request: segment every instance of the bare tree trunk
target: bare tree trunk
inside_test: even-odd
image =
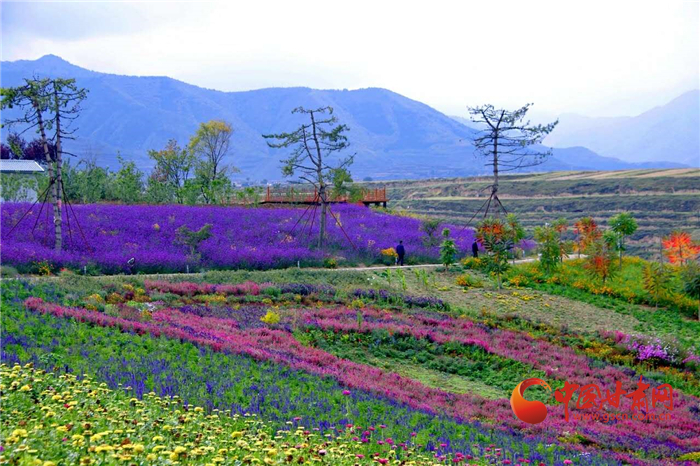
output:
[[[313,111],[310,111],[310,116],[312,123],[312,136],[315,146],[317,157],[315,161],[319,188],[319,196],[321,204],[321,212],[319,238],[318,245],[319,249],[323,249],[325,240],[327,218],[327,210],[326,187],[323,175],[323,157],[317,134],[316,123]]]
[[[560,264],[563,264],[563,257],[564,253],[563,246],[563,239],[561,231],[559,234],[559,248]]]
[[[319,194],[322,208],[321,209],[320,228],[319,237],[319,241],[318,245],[320,249],[323,249],[325,241],[325,237],[327,218],[327,211],[328,205],[326,201],[325,192],[325,186],[322,186],[319,190]]]
[[[55,218],[56,207],[59,194],[57,190],[57,186],[54,171],[54,166],[51,157],[46,136],[45,128],[42,114],[37,101],[32,104],[37,114],[37,119],[41,140],[48,169],[49,178],[49,182],[54,184],[49,188],[50,196],[50,201],[54,209],[54,226],[56,225]],[[59,244],[59,251],[60,249],[60,241]],[[56,242],[54,246],[56,246]]]
[[[621,234],[619,241],[619,266],[621,270],[622,268],[622,260],[623,242],[623,238]]]
[[[494,146],[493,153],[493,171],[494,181],[492,186],[492,190],[491,197],[497,195],[499,180],[498,156],[498,139],[497,135],[494,139],[493,148]]]
[[[56,181],[55,185],[56,201],[54,205],[55,242],[54,250],[58,252],[62,251],[62,199],[63,195],[62,176],[62,149],[61,134],[60,111],[58,96],[58,91],[54,85],[54,94],[56,110],[56,116],[55,120],[56,128]]]

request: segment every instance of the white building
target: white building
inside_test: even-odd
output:
[[[0,162],[0,175],[31,175],[43,173],[44,169],[36,162],[32,160],[6,160],[2,159]],[[18,200],[33,202],[37,198],[36,183],[31,182],[29,183],[13,183],[13,191],[17,189],[21,199]],[[2,184],[9,181],[6,177],[0,177],[0,201],[3,200],[2,192],[3,188]]]

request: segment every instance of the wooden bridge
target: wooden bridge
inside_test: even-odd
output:
[[[315,204],[319,203],[319,196],[316,188],[313,192],[306,190],[297,190],[290,188],[284,190],[278,189],[274,189],[268,186],[265,197],[259,201],[262,204]],[[362,189],[360,198],[351,199],[350,195],[344,194],[336,195],[330,189],[327,196],[329,202],[334,203],[360,203],[366,206],[373,205],[381,205],[385,208],[387,203],[386,188],[365,189]]]

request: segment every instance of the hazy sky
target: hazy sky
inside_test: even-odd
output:
[[[251,0],[238,2],[2,2],[2,60],[35,59],[50,52],[87,69],[130,75],[165,75],[204,87],[226,90],[244,90],[275,86],[305,86],[319,88],[343,88],[384,87],[454,115],[466,115],[465,106],[489,102],[510,107],[533,101],[538,112],[574,112],[592,115],[632,115],[668,101],[684,91],[699,87],[700,11],[698,1],[564,1],[421,1],[270,1]]]

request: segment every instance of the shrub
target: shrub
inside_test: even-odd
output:
[[[271,310],[268,310],[264,317],[260,317],[260,321],[268,325],[272,326],[278,324],[280,321],[280,316],[278,313]]]
[[[34,263],[34,272],[39,275],[46,276],[51,275],[54,267],[49,261],[39,261]]]
[[[338,264],[336,259],[332,257],[326,257],[328,258],[324,258],[323,264],[325,268],[333,269],[337,268]]]
[[[354,309],[362,309],[365,307],[365,303],[361,299],[357,298],[359,299],[355,299],[351,302],[350,307]]]
[[[271,286],[267,287],[262,290],[262,294],[273,297],[278,298],[282,295],[282,293],[281,289],[275,286]]]
[[[547,273],[551,273],[560,265],[561,257],[560,234],[554,226],[547,225],[543,227],[536,227],[534,232],[535,238],[538,243],[538,251],[540,255],[539,264]]]
[[[447,268],[455,262],[455,257],[457,253],[457,249],[454,240],[450,239],[450,230],[446,228],[442,232],[443,240],[440,247],[440,253],[441,263]]]
[[[456,278],[456,284],[463,287],[468,288],[475,288],[482,287],[483,283],[478,279],[474,277],[469,274],[462,274]]]
[[[700,266],[695,261],[686,265],[681,272],[681,278],[683,285],[683,292],[695,299],[700,299]],[[698,305],[698,318],[700,321],[700,305]]]
[[[0,267],[0,276],[4,277],[5,278],[13,278],[18,276],[19,274],[18,270],[16,268],[9,266],[3,265],[1,266]]]
[[[441,221],[438,219],[429,218],[422,221],[420,226],[420,230],[424,232],[427,236],[423,239],[423,243],[428,247],[432,247],[438,245],[439,239],[434,236],[438,229],[440,225]]]
[[[670,280],[670,274],[667,268],[663,264],[655,263],[648,263],[643,270],[643,285],[646,292],[650,295],[654,302],[656,307],[658,307],[660,301],[669,294]]]
[[[524,275],[519,274],[509,278],[508,281],[509,284],[517,287],[526,286],[530,284],[530,280]]]
[[[200,244],[207,239],[211,237],[211,229],[213,225],[207,222],[203,227],[196,231],[191,230],[185,225],[183,225],[177,229],[176,242],[178,244],[184,245],[190,248],[190,255],[197,258],[197,251]]]
[[[467,269],[476,270],[480,270],[482,269],[484,264],[483,259],[479,258],[471,257],[464,257],[466,258],[462,259],[461,264]]]
[[[115,304],[122,303],[124,300],[121,295],[115,292],[111,292],[106,298],[106,302],[109,304]]]
[[[615,272],[613,265],[614,261],[614,256],[609,244],[603,238],[599,237],[586,245],[586,250],[589,255],[584,266],[591,276],[600,279],[604,285],[611,278]]]

